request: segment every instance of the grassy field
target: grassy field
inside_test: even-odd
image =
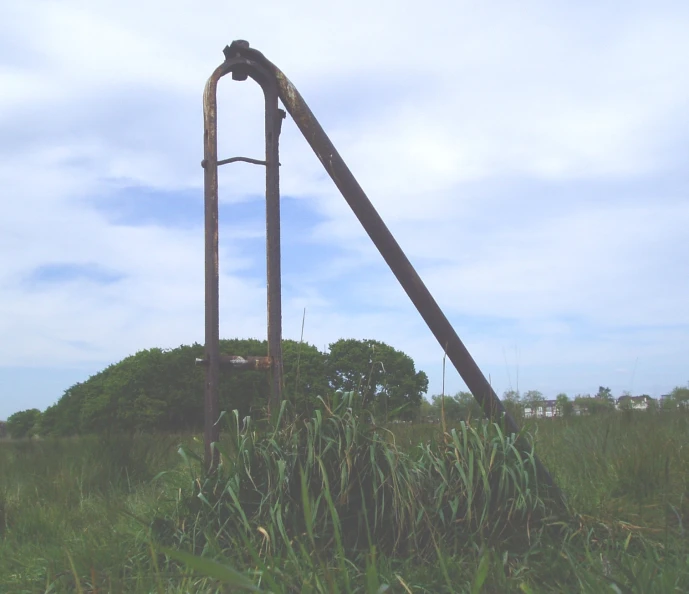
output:
[[[521,453],[516,441],[492,425],[474,421],[456,426],[444,437],[438,425],[393,425],[386,429],[367,424],[349,411],[353,403],[347,399],[324,406],[310,419],[257,428],[227,414],[220,471],[211,479],[204,478],[198,455],[203,445],[189,436],[90,437],[77,439],[0,442],[0,592],[199,592],[259,591],[270,592],[527,592],[607,592],[664,593],[689,591],[689,501],[689,415],[629,413],[537,421],[527,427],[538,453],[567,495],[569,510],[558,509],[545,489],[535,479],[531,452]]]

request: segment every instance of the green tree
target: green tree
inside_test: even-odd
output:
[[[483,412],[480,406],[470,392],[461,391],[453,396],[445,396],[445,400],[444,404],[446,421],[451,422],[455,422],[468,419],[481,419],[483,416]],[[440,395],[432,396],[432,405],[435,417],[440,418],[442,407],[442,398]]]
[[[439,418],[436,407],[430,402],[424,398],[421,403],[418,413],[418,417],[420,421],[438,420]]]
[[[58,402],[46,410],[39,422],[41,435],[65,435],[110,432],[155,431],[194,431],[203,427],[204,368],[196,362],[204,358],[204,347],[198,343],[167,350],[156,348],[144,350],[130,356],[66,390]],[[345,377],[351,373],[351,362],[340,340],[330,355],[322,353],[313,345],[286,340],[283,344],[284,397],[292,402],[298,412],[307,412],[318,396],[324,396],[333,389],[328,380],[328,369],[333,378]],[[405,418],[412,418],[427,387],[427,379],[423,372],[416,373],[413,362],[410,358],[386,345],[370,341],[365,345],[375,356],[375,373],[369,376],[373,399],[378,405],[387,405],[391,411],[404,404],[412,404]],[[270,394],[270,375],[264,371],[236,371],[223,367],[220,374],[219,389],[220,411],[237,410],[242,415],[262,416]],[[267,355],[267,342],[254,339],[220,340],[220,352],[227,355],[262,356]]]
[[[410,420],[416,417],[424,394],[427,390],[428,379],[425,373],[421,371],[417,372],[413,360],[407,355],[382,342],[371,340],[342,339],[331,344],[326,360],[325,368],[328,385],[331,390],[356,391],[362,394],[362,400],[379,414],[386,418],[395,416]],[[392,414],[402,408],[401,412]]]
[[[589,395],[577,395],[574,400],[574,404],[591,414],[596,414],[614,411],[614,401],[612,400],[602,399],[598,397],[592,397]]]
[[[672,402],[675,408],[680,407],[684,409],[689,409],[689,384],[686,386],[678,386],[673,389],[670,394],[670,402]]]
[[[462,412],[464,418],[478,419],[482,419],[484,414],[480,404],[476,400],[472,393],[467,391],[460,391],[453,397],[459,402]]]
[[[19,439],[32,436],[39,421],[41,416],[40,410],[34,408],[15,413],[8,418],[6,424],[6,430],[10,437],[14,439]]]
[[[607,401],[614,404],[614,398],[611,390],[609,387],[599,386],[598,392],[595,397],[601,400]]]
[[[90,388],[86,382],[82,382],[74,385],[65,391],[57,403],[48,407],[41,416],[37,432],[41,435],[66,436],[78,434],[80,430],[79,426],[79,422],[81,407],[83,401]]]
[[[326,355],[318,350],[315,346],[305,343],[300,343],[293,341],[283,341],[283,348],[284,395],[293,402],[297,411],[308,411],[315,403],[318,396],[325,397],[329,390],[328,382],[326,378]]]
[[[41,420],[41,434],[64,435],[110,431],[125,432],[140,430],[151,431],[157,430],[174,431],[197,430],[203,426],[204,370],[196,361],[204,357],[203,345],[192,344],[169,350],[153,349],[144,350],[126,358],[67,390],[56,404],[46,410]],[[219,395],[221,410],[239,409],[241,415],[250,414],[253,409],[263,406],[269,393],[269,376],[263,371],[234,372],[223,368],[220,376]],[[222,354],[265,355],[267,351],[266,340],[221,340],[220,349]],[[289,341],[285,341],[284,365],[289,381],[292,359]],[[308,373],[302,374],[302,386],[314,384],[314,380]],[[303,360],[308,363],[309,345],[305,345],[306,355]]]
[[[519,420],[523,418],[523,407],[520,401],[520,395],[519,391],[513,390],[508,390],[503,393],[502,402],[505,408],[515,420]]]
[[[537,406],[545,400],[544,395],[540,391],[536,390],[530,390],[525,393],[522,398],[523,403],[533,407]]]
[[[557,407],[563,416],[570,416],[573,412],[573,402],[569,398],[566,393],[561,393],[556,396]]]
[[[623,396],[621,396],[618,404],[619,410],[626,411],[631,411],[633,407],[632,408],[632,404],[631,397],[627,397]]]
[[[447,422],[456,422],[463,419],[462,409],[460,403],[453,396],[447,395],[443,397],[442,395],[434,395],[431,397],[434,416],[441,420],[443,413]]]
[[[192,344],[169,350],[154,348],[141,351],[112,365],[85,381],[68,389],[58,403],[47,409],[41,424],[44,432],[56,435],[113,431],[177,431],[198,430],[203,426],[204,368],[196,362],[204,357],[203,345]],[[324,394],[327,386],[324,376],[324,355],[311,345],[283,341],[283,367],[285,374],[285,395],[290,398],[296,388],[301,398],[314,398],[317,393]],[[262,371],[248,371],[236,372],[223,368],[220,375],[219,390],[220,409],[228,411],[238,409],[241,415],[252,414],[265,405],[270,391],[270,375]],[[249,356],[264,356],[267,352],[267,342],[251,339],[220,340],[220,353]]]

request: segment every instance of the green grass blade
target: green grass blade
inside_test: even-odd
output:
[[[203,575],[220,581],[234,587],[253,592],[262,592],[250,579],[243,574],[229,567],[212,560],[196,556],[192,554],[164,547],[157,547],[160,551],[169,557],[184,564],[191,569]]]

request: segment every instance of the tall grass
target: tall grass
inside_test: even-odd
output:
[[[139,549],[128,537],[135,524],[124,520],[119,511],[123,503],[135,510],[146,494],[151,495],[151,481],[161,468],[174,466],[178,437],[137,435],[124,437],[97,437],[0,442],[0,592],[38,591],[38,584],[51,591],[74,591],[73,565],[86,581],[102,584],[114,577],[132,580],[140,565]]]
[[[566,490],[575,507],[582,513],[590,514],[605,513],[609,506],[637,511],[666,502],[689,511],[684,495],[689,484],[689,416],[685,413],[659,413],[626,411],[607,415],[558,419],[540,424],[536,439],[544,460]]]
[[[498,426],[480,421],[464,422],[443,432],[438,426],[379,425],[360,408],[355,393],[325,399],[308,417],[290,417],[286,404],[274,420],[225,415],[219,471],[209,477],[203,470],[201,442],[190,439],[151,437],[0,443],[0,592],[224,592],[230,589],[270,592],[618,592],[689,592],[689,554],[685,529],[688,466],[686,418],[638,415],[545,420],[529,427],[536,448],[569,497],[572,516],[556,516],[548,493],[536,479],[533,451],[521,452],[516,435],[505,435]]]
[[[282,591],[301,591],[307,583],[316,591],[330,592],[337,585],[349,592],[357,575],[374,583],[372,567],[409,565],[441,567],[441,582],[436,585],[453,591],[458,565],[447,560],[464,554],[464,580],[468,582],[477,563],[488,564],[487,549],[499,547],[505,565],[510,555],[525,555],[538,540],[547,516],[548,502],[535,480],[533,451],[525,454],[516,448],[516,435],[504,435],[496,424],[482,423],[475,426],[464,423],[438,440],[404,451],[397,447],[393,433],[360,414],[355,393],[335,395],[330,402],[323,401],[312,417],[275,425],[267,431],[258,431],[250,419],[233,414],[226,438],[217,446],[221,453],[221,466],[213,477],[202,478],[199,453],[183,448],[192,489],[164,537],[164,542],[193,552],[234,559],[238,566],[252,565],[263,576],[270,575]],[[183,518],[195,517],[193,525],[182,526]],[[272,572],[281,567],[279,579]]]

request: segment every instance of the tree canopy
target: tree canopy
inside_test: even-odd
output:
[[[17,412],[9,417],[4,428],[11,438],[18,439],[31,436],[33,430],[42,413],[36,408]]]
[[[38,410],[18,412],[8,420],[8,432],[21,438],[31,432],[43,435],[69,435],[98,432],[161,431],[198,430],[203,424],[204,369],[194,363],[205,354],[203,345],[193,344],[167,350],[156,348],[143,350],[110,366],[86,380],[67,389],[57,403],[47,408],[42,414]],[[410,418],[416,414],[428,383],[425,373],[417,372],[410,357],[379,341],[343,340],[330,344],[330,353],[321,353],[314,345],[288,340],[283,341],[284,394],[294,405],[297,412],[307,411],[318,396],[327,397],[328,393],[337,390],[359,390],[377,413],[394,415],[396,409],[407,407],[398,414]],[[255,414],[267,404],[270,391],[270,375],[261,371],[237,371],[223,370],[219,381],[220,410],[238,410],[241,415]],[[267,342],[251,339],[220,340],[220,353],[253,356],[266,355]]]
[[[360,392],[365,403],[370,404],[377,412],[385,417],[396,416],[406,419],[414,419],[428,387],[428,378],[423,371],[416,372],[413,360],[407,355],[384,343],[374,340],[342,339],[330,345],[330,351],[325,360],[326,377],[330,390],[355,391]]]
[[[452,396],[445,396],[443,401],[442,395],[436,395],[432,396],[432,411],[431,416],[436,419],[440,419],[444,404],[444,412],[446,421],[453,422],[469,419],[483,419],[483,412],[481,407],[470,392],[461,391]]]
[[[689,408],[689,383],[685,386],[678,386],[673,389],[669,396],[668,403],[675,407],[675,408],[679,406],[685,408]]]

